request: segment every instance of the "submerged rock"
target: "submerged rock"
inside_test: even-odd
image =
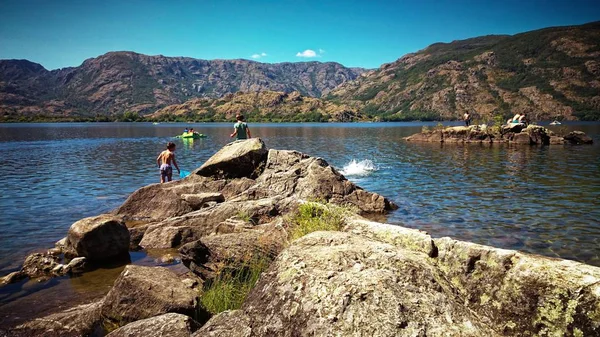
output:
[[[74,223],[69,230],[66,242],[65,250],[67,255],[74,256],[85,257],[89,260],[96,261],[101,261],[121,257],[128,255],[130,239],[129,231],[120,218],[110,215],[105,214],[100,216],[85,218]]]
[[[131,337],[135,336],[146,337],[163,337],[167,336],[172,337],[188,337],[193,333],[200,328],[200,324],[189,317],[184,315],[173,313],[169,313],[137,321],[126,325],[113,331],[106,336],[109,337]]]
[[[194,315],[198,309],[197,293],[184,285],[176,274],[164,267],[148,267],[127,265],[105,298],[101,310],[103,317],[109,321],[121,325],[158,315],[169,313],[178,313],[190,316]]]

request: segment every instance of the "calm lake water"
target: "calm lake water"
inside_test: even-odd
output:
[[[420,131],[422,126],[433,123],[355,123],[351,124],[250,124],[252,135],[261,137],[269,148],[298,150],[324,159],[340,170],[353,161],[371,160],[375,170],[362,170],[363,175],[346,175],[349,179],[368,190],[380,193],[397,203],[401,207],[388,217],[388,222],[427,231],[434,237],[446,236],[488,245],[577,260],[600,266],[600,123],[578,123],[560,126],[573,130],[582,130],[594,138],[596,144],[589,146],[554,146],[546,147],[495,145],[406,143],[401,138]],[[64,236],[72,223],[82,218],[110,211],[122,203],[130,193],[145,185],[160,181],[154,159],[170,140],[177,144],[177,157],[181,168],[191,172],[229,141],[232,124],[215,124],[72,123],[67,124],[0,124],[0,156],[3,160],[4,174],[0,190],[0,276],[18,268],[27,253],[48,248]],[[172,138],[188,125],[209,136],[205,139],[186,141]],[[369,167],[369,162],[353,166],[355,172]]]

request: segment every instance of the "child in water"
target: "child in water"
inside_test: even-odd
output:
[[[236,140],[247,139],[251,138],[251,134],[247,124],[244,120],[244,116],[240,114],[236,116],[237,123],[234,126],[234,133],[231,134],[230,137],[236,137]]]
[[[178,172],[181,172],[176,162],[174,152],[177,146],[172,142],[167,143],[167,149],[161,152],[157,158],[157,165],[159,166],[161,175],[160,182],[164,183],[166,178],[170,182],[172,179],[172,164],[177,168]]]

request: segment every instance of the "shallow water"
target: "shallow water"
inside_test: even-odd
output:
[[[422,126],[432,123],[357,123],[351,124],[250,124],[252,135],[261,137],[269,148],[293,149],[324,158],[338,169],[349,168],[347,177],[366,189],[380,193],[397,203],[401,207],[387,218],[389,222],[427,231],[435,237],[447,236],[494,246],[577,260],[600,266],[600,123],[579,123],[553,127],[582,130],[595,138],[595,144],[590,146],[559,146],[541,147],[497,145],[408,143],[401,138],[420,131]],[[0,124],[0,155],[4,162],[4,180],[0,187],[0,276],[19,267],[27,253],[48,248],[65,235],[70,225],[81,218],[109,211],[122,203],[130,193],[142,186],[159,181],[155,158],[169,140],[176,142],[178,163],[183,170],[192,171],[230,140],[231,124],[215,124],[70,123],[66,124]],[[191,140],[172,139],[188,125],[209,136],[205,139]],[[366,160],[371,160],[373,167],[360,166]],[[0,296],[0,306],[7,298]]]

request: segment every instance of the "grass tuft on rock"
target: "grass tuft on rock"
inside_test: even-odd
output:
[[[214,315],[227,310],[235,310],[240,308],[243,302],[260,277],[261,273],[267,269],[270,263],[269,259],[263,258],[252,258],[241,268],[232,269],[230,268],[224,268],[218,276],[204,285],[204,291],[200,297],[200,301],[203,307],[209,312]]]
[[[291,217],[290,234],[291,239],[294,240],[313,232],[318,231],[340,231],[345,224],[345,217],[353,212],[349,208],[336,205],[329,203],[326,204],[312,201],[300,205],[295,214]]]

